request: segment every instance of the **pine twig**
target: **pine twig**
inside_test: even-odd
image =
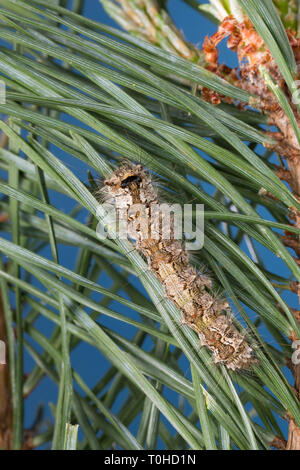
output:
[[[9,368],[9,360],[8,353],[6,353],[5,364],[0,364],[0,449],[5,450],[12,450],[13,428],[13,408],[11,390],[11,384]],[[1,291],[0,292],[0,339],[4,342],[5,346],[8,342],[7,337],[7,333]]]
[[[200,50],[192,44],[185,40],[181,32],[177,29],[169,15],[165,9],[161,8],[156,0],[100,0],[104,8],[107,12],[121,27],[134,35],[150,42],[168,51],[194,62],[198,62],[202,55]]]

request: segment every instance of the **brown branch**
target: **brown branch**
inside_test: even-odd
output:
[[[278,436],[276,436],[270,444],[271,447],[274,447],[279,450],[285,450],[287,445],[287,441],[284,439]]]
[[[291,175],[290,171],[284,168],[277,168],[276,171],[277,176],[282,180],[287,182],[290,183],[291,181]]]
[[[9,368],[9,359],[8,352],[6,352],[6,364],[0,364],[0,449],[4,450],[8,450],[12,449],[13,429],[13,410],[11,390],[11,384]],[[0,292],[0,338],[7,346],[7,335],[1,291]]]
[[[288,441],[286,446],[286,450],[300,450],[300,429],[295,422],[293,418],[291,418],[289,424],[289,434]]]
[[[5,357],[5,364],[0,364],[0,450],[13,450],[13,403],[11,382],[10,369],[10,361],[8,348],[6,346]],[[0,339],[7,346],[8,342],[8,338],[1,288],[0,290]],[[29,450],[34,448],[33,441],[33,437],[35,433],[35,429],[24,429],[24,436],[22,450]],[[5,213],[0,213],[0,223],[9,221],[9,214]]]
[[[289,236],[286,235],[281,237],[282,241],[285,245],[286,246],[293,249],[297,255],[298,258],[300,258],[300,247],[299,240],[296,238]],[[300,259],[297,260],[300,261]]]

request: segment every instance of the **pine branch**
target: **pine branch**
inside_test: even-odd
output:
[[[24,316],[25,347],[35,364],[24,382],[25,395],[39,385],[42,377],[47,376],[52,384],[61,384],[61,395],[73,388],[73,382],[66,377],[66,387],[58,375],[62,358],[69,359],[61,340],[70,337],[70,350],[88,344],[96,358],[88,364],[97,380],[90,387],[78,376],[76,360],[72,361],[72,376],[82,389],[71,396],[71,421],[79,424],[84,436],[78,449],[141,448],[145,440],[152,445],[161,438],[167,449],[207,448],[268,449],[270,445],[282,448],[286,443],[281,421],[288,409],[291,429],[288,447],[300,422],[298,394],[290,387],[282,370],[291,354],[289,337],[300,337],[299,310],[288,308],[281,295],[282,289],[297,291],[300,280],[300,268],[291,250],[300,235],[299,224],[290,225],[298,216],[300,202],[281,180],[295,184],[285,159],[290,159],[297,137],[297,109],[287,88],[292,86],[296,57],[294,44],[298,39],[284,28],[273,13],[266,18],[265,3],[251,1],[249,17],[241,31],[236,16],[222,23],[206,51],[206,69],[198,63],[203,54],[185,42],[163,10],[165,2],[109,2],[135,36],[130,35],[62,8],[63,2],[6,0],[1,3],[1,38],[17,46],[17,51],[5,46],[0,48],[0,73],[7,86],[7,102],[0,105],[0,111],[10,116],[9,124],[0,120],[0,126],[14,147],[0,149],[0,167],[2,171],[0,210],[4,213],[13,213],[11,200],[18,204],[19,232],[12,242],[8,237],[12,227],[3,220],[0,250],[14,263],[22,267],[20,272],[0,270],[0,280],[11,292],[21,292],[21,312]],[[161,283],[146,266],[145,262],[130,243],[109,239],[99,240],[95,228],[102,221],[97,211],[99,191],[95,192],[95,179],[87,175],[89,170],[107,177],[118,164],[126,159],[143,164],[159,183],[162,194],[171,195],[175,201],[205,204],[205,249],[195,252],[192,263],[199,272],[205,270],[213,278],[215,298],[205,297],[212,306],[228,295],[235,310],[248,328],[247,337],[260,361],[247,376],[227,372],[212,362],[210,351],[201,348],[196,333],[182,325],[180,312],[174,303],[166,300]],[[248,60],[241,74],[228,70],[218,62],[217,43],[226,36],[243,63]],[[59,417],[59,410],[68,410],[63,399],[52,406],[54,421],[45,433],[36,428],[28,446],[50,442],[60,423],[66,424],[68,412]],[[279,131],[269,137],[259,126],[266,118],[245,108],[249,100],[256,108],[289,124],[290,141]],[[262,156],[256,145],[263,144],[282,153],[278,166],[269,160],[273,152],[267,150]],[[73,266],[64,257],[48,256],[57,245],[57,250],[71,249]],[[265,262],[257,248],[258,243],[276,262],[276,271]],[[54,332],[49,336],[35,322],[44,316]],[[142,419],[137,436],[130,431],[142,410]],[[117,414],[113,410],[121,393],[128,393]],[[178,400],[171,403],[163,391],[171,390]],[[188,415],[180,404],[186,401],[192,411]],[[20,173],[18,181],[8,182],[16,170]],[[200,85],[203,92],[202,98],[192,92]],[[156,344],[164,344],[163,354],[157,354]],[[103,285],[103,277],[112,281],[110,289]],[[124,325],[135,331],[129,340]],[[253,28],[261,18],[259,37]],[[278,64],[268,68],[272,54]],[[67,445],[59,437],[57,446],[63,448]],[[185,371],[191,366],[192,377],[188,378]],[[81,215],[89,212],[89,224]],[[253,87],[253,78],[258,79],[258,88]],[[292,284],[286,269],[295,277]],[[166,422],[177,430],[172,434]],[[107,370],[103,371],[102,362],[107,361]],[[124,19],[125,6],[130,14]]]

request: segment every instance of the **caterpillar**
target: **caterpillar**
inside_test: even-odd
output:
[[[115,206],[116,210],[126,210],[127,216],[127,236],[134,240],[136,249],[146,258],[149,268],[162,284],[166,297],[176,305],[182,316],[182,322],[194,330],[198,335],[201,346],[207,347],[211,351],[214,363],[221,363],[233,371],[240,369],[249,369],[253,363],[257,362],[253,351],[243,335],[239,332],[229,316],[230,308],[228,302],[217,300],[212,294],[212,284],[210,279],[198,272],[190,263],[189,255],[183,244],[174,238],[174,234],[172,230],[169,239],[164,237],[160,228],[154,238],[149,226],[148,236],[143,236],[141,227],[145,217],[150,213],[151,207],[159,202],[158,193],[153,185],[151,177],[140,164],[126,163],[118,167],[109,178],[104,181],[104,190],[106,201]],[[131,208],[137,204],[142,206],[145,211],[136,211],[131,213]],[[152,219],[148,216],[147,221]],[[151,225],[148,221],[146,225]]]

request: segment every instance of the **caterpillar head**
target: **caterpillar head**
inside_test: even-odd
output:
[[[105,180],[105,185],[109,187],[110,191],[115,192],[128,192],[132,191],[135,187],[139,187],[143,181],[145,176],[143,168],[141,165],[136,165],[129,163],[117,168],[109,179]]]
[[[141,203],[146,205],[156,200],[156,192],[153,188],[150,176],[145,171],[141,164],[136,165],[130,162],[118,167],[109,179],[105,180],[106,191],[115,199],[115,204],[118,206],[127,204],[129,206],[132,204]]]

